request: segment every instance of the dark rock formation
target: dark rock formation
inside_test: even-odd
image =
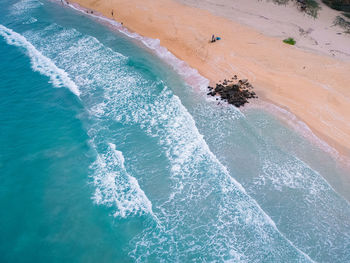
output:
[[[249,103],[248,100],[254,98],[258,98],[253,90],[253,86],[249,83],[247,79],[243,79],[236,81],[237,77],[236,75],[230,80],[225,79],[221,84],[221,81],[217,83],[215,88],[208,86],[209,92],[207,95],[216,96],[220,96],[222,101],[223,100],[237,107],[243,106],[244,104]]]

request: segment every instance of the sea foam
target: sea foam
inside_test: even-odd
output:
[[[142,255],[145,251],[157,253],[161,250],[158,245],[150,246],[149,240],[162,239],[172,239],[171,235],[176,236],[186,229],[182,222],[189,222],[193,228],[199,228],[205,221],[191,217],[186,210],[197,203],[206,202],[210,197],[219,191],[221,196],[219,200],[212,200],[216,209],[211,205],[198,209],[202,209],[212,213],[211,209],[217,210],[217,219],[206,223],[205,230],[207,237],[213,239],[218,244],[226,244],[223,246],[211,247],[212,253],[220,254],[225,250],[225,246],[232,251],[238,249],[242,252],[243,248],[237,248],[239,242],[244,243],[244,240],[234,241],[230,234],[238,235],[238,227],[254,232],[257,237],[256,243],[276,243],[276,232],[285,243],[285,250],[289,246],[296,251],[301,260],[312,261],[310,257],[298,248],[279,231],[273,221],[261,208],[254,199],[250,197],[240,183],[234,179],[211,151],[202,136],[197,129],[193,119],[176,95],[171,95],[169,90],[165,88],[153,104],[149,104],[145,108],[133,109],[131,122],[140,122],[150,136],[158,137],[160,145],[164,148],[171,165],[171,177],[174,186],[168,200],[159,206],[161,214],[157,214],[159,220],[171,230],[164,233],[160,230],[159,236],[155,236],[156,229],[146,229],[135,245],[136,249],[131,254],[138,262],[144,260]],[[183,234],[183,239],[191,239],[192,234],[189,229]],[[214,229],[221,229],[219,235]],[[148,237],[148,242],[144,239]],[[162,250],[161,254],[166,253]]]
[[[200,75],[197,70],[191,67],[184,61],[179,59],[166,48],[160,45],[160,39],[154,39],[142,36],[136,33],[131,32],[120,23],[114,20],[105,17],[95,12],[94,14],[87,14],[90,16],[105,24],[111,26],[123,34],[133,39],[140,41],[145,47],[153,52],[157,56],[173,68],[173,70],[179,74],[185,81],[189,85],[199,91],[205,92],[209,84],[209,80]],[[85,14],[87,9],[82,8],[77,4],[67,4],[72,8],[76,10]]]
[[[178,247],[176,242],[177,236],[182,236],[184,244],[195,241],[203,248],[203,257],[224,259],[223,255],[228,251],[235,251],[243,257],[258,258],[266,255],[266,250],[262,249],[263,244],[269,244],[269,251],[275,251],[274,257],[284,257],[275,250],[284,250],[305,261],[311,260],[279,232],[272,220],[245,191],[241,185],[231,177],[227,170],[211,151],[196,127],[194,120],[178,98],[162,83],[157,83],[144,79],[141,73],[130,71],[124,58],[114,51],[105,47],[94,38],[79,35],[69,43],[56,39],[56,29],[51,27],[44,30],[51,35],[50,39],[40,38],[40,50],[50,51],[50,47],[55,46],[54,54],[50,52],[50,57],[61,67],[68,71],[75,79],[79,79],[84,95],[83,105],[91,111],[94,125],[88,128],[88,133],[92,141],[91,145],[96,149],[97,158],[92,167],[93,173],[92,177],[96,190],[93,198],[96,203],[115,208],[114,215],[118,217],[153,213],[152,206],[154,206],[157,224],[155,228],[145,229],[141,235],[136,238],[135,252],[130,255],[137,260],[149,252],[157,254],[161,257],[169,252],[169,248],[180,258],[185,259],[189,252],[185,247]],[[116,150],[116,145],[105,142],[106,132],[112,137],[115,131],[109,130],[108,125],[113,122],[138,127],[147,135],[156,139],[169,161],[171,188],[164,202],[152,204],[140,187],[135,176],[131,176],[125,168],[124,154]],[[255,251],[254,255],[247,253],[246,248],[251,241],[250,249]],[[255,237],[253,241],[245,236],[248,230]],[[167,241],[169,247],[160,245]],[[146,247],[142,244],[154,244]],[[163,86],[160,93],[159,86]],[[195,249],[190,253],[196,253]]]
[[[89,106],[91,115],[101,120],[105,118],[118,121],[126,125],[130,124],[139,126],[148,136],[156,138],[162,148],[165,152],[170,164],[172,187],[169,197],[166,202],[156,205],[155,215],[159,220],[156,228],[147,229],[142,233],[143,237],[137,237],[135,253],[130,254],[137,260],[141,254],[151,252],[167,254],[158,244],[169,238],[169,242],[178,235],[183,235],[184,240],[190,240],[193,235],[193,229],[205,223],[206,234],[218,245],[215,249],[208,244],[203,246],[207,248],[205,254],[209,257],[223,253],[227,249],[240,253],[244,253],[239,241],[232,237],[232,233],[236,231],[240,232],[246,229],[253,232],[257,235],[256,244],[281,242],[284,249],[291,251],[306,261],[312,261],[309,257],[293,245],[283,234],[279,232],[275,224],[271,219],[252,198],[248,196],[243,187],[234,179],[211,151],[196,127],[194,120],[178,98],[162,83],[158,84],[165,87],[162,92],[156,96],[152,92],[151,88],[143,89],[143,85],[157,86],[158,83],[146,83],[139,74],[122,71],[123,65],[115,68],[114,64],[124,63],[124,59],[116,56],[116,52],[106,48],[102,48],[93,53],[100,54],[96,58],[88,60],[94,63],[93,68],[100,60],[98,70],[88,76],[83,73],[85,65],[79,68],[81,80],[93,83],[98,79],[99,86],[104,88],[104,98],[101,103]],[[152,204],[130,175],[123,168],[123,158],[121,153],[115,151],[115,147],[110,144],[107,151],[102,149],[98,150],[98,157],[93,167],[94,173],[93,177],[96,188],[94,199],[96,203],[111,206],[116,206],[115,216],[125,217],[138,214],[152,213]],[[222,195],[209,206],[202,209],[219,214],[213,220],[191,219],[193,215],[185,211],[197,203],[204,202],[219,191]],[[124,33],[143,42],[147,46],[158,51],[159,41],[151,40],[147,43],[142,37],[124,30]],[[98,140],[100,131],[106,129],[101,126],[90,129],[90,136]],[[187,251],[176,248],[176,244],[172,242],[169,246],[179,255],[185,256]],[[97,18],[114,24],[125,30],[119,23],[102,17],[91,15]],[[73,46],[64,52],[73,55],[78,47]],[[92,94],[94,85],[87,85],[86,94]],[[166,57],[171,53],[164,49],[160,48],[162,54]],[[110,68],[119,69],[114,74],[110,74]],[[99,46],[98,42],[92,41],[87,43]],[[175,70],[187,65],[179,60],[180,67]],[[86,65],[86,70],[92,70],[91,66]],[[153,246],[144,245],[155,242]],[[101,55],[101,51],[109,53]],[[184,222],[190,223],[185,227]],[[165,227],[170,230],[163,231]],[[198,89],[203,87],[203,82]],[[219,234],[216,229],[221,229]],[[90,50],[83,48],[85,52]],[[84,57],[89,56],[84,53]]]
[[[169,161],[170,178],[172,182],[169,197],[164,203],[152,198],[154,210],[161,224],[147,229],[135,238],[135,249],[131,256],[141,262],[152,259],[182,261],[198,251],[203,260],[212,261],[216,259],[236,261],[260,261],[275,256],[281,263],[284,255],[288,255],[300,263],[311,259],[280,234],[274,223],[269,217],[231,176],[225,168],[211,151],[196,127],[194,120],[178,98],[166,86],[156,99],[151,97],[156,92],[152,87],[156,84],[145,81],[140,74],[125,69],[124,61],[117,52],[109,49],[92,37],[80,35],[70,43],[56,38],[57,34],[55,28],[50,28],[50,38],[37,39],[42,45],[39,50],[51,58],[58,66],[66,70],[75,80],[84,85],[79,85],[84,95],[82,102],[87,110],[92,116],[93,125],[86,122],[92,143],[97,153],[97,159],[93,166],[94,173],[93,178],[96,188],[94,199],[96,203],[116,207],[115,216],[122,217],[137,214],[152,213],[152,204],[140,187],[135,175],[131,177],[131,171],[127,170],[123,153],[117,150],[116,144],[109,143],[117,132],[115,128],[125,124],[139,128],[158,142]],[[54,46],[54,53],[46,54]],[[34,41],[28,33],[27,39]],[[147,183],[149,178],[142,183]],[[42,47],[47,45],[46,50]]]
[[[116,207],[114,214],[115,217],[124,217],[140,214],[149,214],[153,215],[152,208],[152,204],[140,187],[137,179],[129,174],[126,170],[124,164],[125,161],[122,152],[116,149],[116,145],[112,143],[108,143],[108,148],[106,152],[97,156],[97,159],[92,166],[95,172],[93,178],[96,189],[93,198],[96,204],[103,205],[110,207]]]
[[[34,10],[43,5],[43,3],[37,0],[22,0],[17,2],[11,6],[10,13],[16,17],[15,19],[20,19],[24,16],[27,16],[30,12],[30,11]]]
[[[73,82],[65,71],[57,67],[49,58],[45,56],[32,45],[25,37],[2,25],[0,25],[0,35],[3,36],[6,41],[9,45],[13,45],[19,47],[24,48],[31,60],[32,69],[50,78],[50,82],[56,87],[66,87],[74,94],[79,97],[80,93],[78,86]]]

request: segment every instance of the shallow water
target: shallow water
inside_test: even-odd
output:
[[[5,262],[199,262],[205,261],[260,262],[350,262],[350,206],[344,197],[349,196],[346,173],[330,156],[306,140],[275,117],[258,107],[242,111],[206,98],[204,89],[189,87],[174,70],[145,48],[142,43],[115,31],[82,13],[54,2],[31,0],[14,1],[6,0],[0,3],[0,66],[1,70],[0,133],[0,202],[1,210],[0,261]]]

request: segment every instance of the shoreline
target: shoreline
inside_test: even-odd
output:
[[[281,94],[273,94],[273,89],[268,89],[264,90],[264,87],[272,82],[273,84],[273,79],[268,79],[268,81],[267,81],[263,79],[259,79],[259,81],[256,80],[261,77],[248,71],[249,67],[245,68],[240,67],[236,68],[234,68],[231,66],[231,72],[233,72],[241,77],[248,77],[253,84],[259,96],[264,98],[262,99],[268,102],[271,102],[278,107],[282,109],[292,113],[299,120],[303,121],[311,130],[313,134],[317,137],[318,137],[327,143],[331,148],[335,148],[340,154],[346,157],[350,157],[350,143],[343,143],[343,144],[339,141],[337,136],[333,136],[336,138],[332,138],[332,136],[328,136],[316,128],[315,121],[317,122],[317,119],[313,121],[311,117],[311,125],[308,120],[299,115],[295,112],[289,107],[288,103],[279,103],[278,99],[275,98],[281,98]],[[139,32],[141,30],[134,30],[141,26],[137,24],[137,19],[136,17],[136,21],[131,21],[134,23],[130,23],[129,19],[126,20],[122,19],[124,15],[120,14],[119,14],[120,18],[120,21],[118,18],[118,13],[122,12],[119,10],[122,10],[120,6],[124,4],[119,1],[113,1],[115,5],[119,4],[118,12],[115,11],[117,9],[114,9],[114,15],[115,13],[114,18],[117,18],[118,21],[122,22],[124,21],[124,25],[128,30],[128,32],[136,32],[142,36],[140,37],[144,36],[148,38],[151,37],[152,39],[152,32],[151,30],[150,34]],[[111,18],[111,13],[108,17],[107,11],[103,12],[103,8],[106,8],[106,6],[100,3],[101,4],[100,8],[99,6],[94,6],[88,3],[92,1],[86,0],[77,0],[76,3],[84,8],[86,8],[94,10],[98,12],[102,15],[107,17],[109,21]],[[310,56],[316,56],[316,59],[324,59],[329,63],[345,63],[346,68],[350,68],[350,63],[337,61],[332,60],[334,59],[321,57],[318,55],[312,54],[308,54],[305,51],[295,48],[296,47],[282,46],[286,44],[278,43],[277,44],[283,49],[288,49],[293,51],[292,53],[296,51],[298,53],[299,52],[305,53]],[[218,72],[218,70],[215,70],[214,73],[203,74],[203,67],[197,67],[199,70],[199,74],[203,75],[209,79],[211,84],[216,83],[219,79],[220,78],[216,75],[222,76],[222,78],[226,78],[224,74],[228,74],[230,71],[226,72],[224,69],[224,72]],[[159,37],[160,41],[158,44],[160,46],[164,46],[172,53],[174,54],[175,58],[178,58],[178,60],[182,59],[181,52],[176,52],[175,48],[175,52],[173,52],[174,47],[170,45],[170,50],[169,48],[166,44],[167,43],[167,39],[165,37],[165,41],[163,41],[162,41],[162,37]],[[168,4],[171,3],[177,5],[179,5],[185,9],[190,8],[192,11],[193,7],[182,6],[181,4],[171,1],[165,0],[160,2]],[[188,61],[184,60],[188,63],[189,67],[193,68],[192,64],[196,64],[197,61],[190,61],[190,64]],[[233,22],[222,18],[218,18],[219,20],[223,19],[226,23],[230,23]],[[346,82],[348,78],[350,80],[347,76],[347,79],[344,74],[340,74],[340,76],[344,76],[344,80],[342,81]],[[291,77],[291,76],[286,75],[285,72],[280,72],[283,73],[290,81]],[[150,46],[145,43],[144,43],[147,47],[152,49],[155,50],[155,48]],[[191,83],[187,83],[191,85],[191,86],[196,83],[196,79]],[[272,43],[276,44],[276,39],[271,39]],[[134,1],[130,1],[134,4],[138,1],[136,0]],[[126,7],[123,11],[127,12],[128,8]],[[200,56],[196,56],[196,60],[200,59]],[[266,38],[267,37],[260,34],[262,38]],[[205,12],[207,11],[199,10],[198,8],[199,12]],[[194,70],[193,74],[198,73],[196,72],[198,71]],[[224,42],[215,43],[213,44],[220,44]],[[130,4],[131,3],[127,4],[123,3],[127,6],[130,5]],[[150,10],[145,10],[141,8],[141,10],[148,11]],[[145,1],[149,4],[151,2],[147,1]],[[219,47],[221,51],[222,51],[222,47]],[[286,81],[282,81],[282,83],[286,83]],[[282,102],[286,102],[286,100],[282,100]],[[349,107],[345,109],[345,110],[349,110]],[[183,70],[188,70],[188,67]],[[340,95],[344,95],[342,94],[337,91]],[[151,12],[150,17],[152,17],[152,13]],[[206,46],[210,48],[209,44]],[[197,55],[198,51],[194,53]],[[183,76],[184,78],[184,74],[179,74]],[[190,49],[189,48],[188,52],[192,50]],[[165,42],[165,45],[162,43],[163,42]],[[179,73],[178,69],[176,71]],[[147,26],[146,24],[146,28],[148,28]],[[129,34],[133,34],[135,33],[131,33]],[[159,54],[157,55],[161,57]],[[208,66],[205,64],[204,62],[205,66]],[[221,68],[219,65],[219,69]],[[339,82],[339,78],[337,81]],[[300,83],[304,83],[306,82],[302,82]],[[276,87],[272,88],[276,89]],[[173,40],[176,42],[178,41]],[[328,61],[331,60],[331,62]],[[214,64],[217,65],[217,63]],[[140,8],[139,6],[138,9]],[[154,31],[153,34],[155,33]],[[245,64],[247,63],[246,61]],[[204,68],[207,69],[209,68]],[[271,85],[274,86],[276,85]],[[288,102],[288,97],[287,100]]]

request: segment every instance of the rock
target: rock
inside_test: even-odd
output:
[[[206,95],[216,96],[219,95],[221,100],[238,107],[242,106],[249,102],[248,100],[253,98],[257,98],[256,93],[252,91],[253,87],[248,81],[248,79],[239,80],[236,83],[232,80],[237,80],[237,76],[236,75],[230,80],[223,79],[225,80],[221,83],[220,81],[216,84],[215,88],[209,86],[208,88],[210,92]],[[217,101],[220,98],[216,98]]]
[[[216,92],[214,91],[209,91],[211,92],[207,93],[207,95],[215,96],[216,94]]]

